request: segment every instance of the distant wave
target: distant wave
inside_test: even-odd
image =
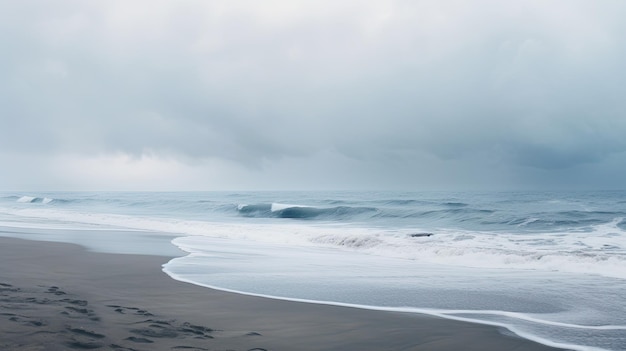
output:
[[[239,204],[237,208],[238,213],[244,216],[249,217],[271,217],[271,204],[254,204],[250,205],[246,204]]]
[[[566,220],[567,219],[553,220],[542,219],[534,218],[519,218],[503,223],[504,224],[515,225],[521,227],[542,229],[551,227],[564,228],[570,227],[570,228],[591,226],[601,224],[607,222],[600,218],[577,219],[579,220],[572,219]]]
[[[494,210],[486,209],[479,209],[468,207],[459,206],[450,208],[426,210],[410,208],[402,209],[383,209],[374,216],[384,218],[424,219],[442,219],[451,221],[462,222],[474,219],[478,221],[495,212]]]
[[[20,203],[38,203],[47,204],[52,202],[56,200],[55,199],[46,197],[39,197],[25,196],[21,196],[23,197],[19,197],[16,201]]]
[[[346,202],[339,204],[328,202],[315,206],[297,204],[269,203],[243,204],[236,206],[236,215],[253,218],[281,218],[301,220],[348,221],[359,221],[366,223],[373,220],[385,223],[413,223],[417,225],[437,223],[439,227],[459,228],[490,231],[515,231],[530,232],[561,231],[566,230],[589,231],[594,226],[609,222],[618,217],[626,217],[626,212],[614,211],[584,211],[578,210],[534,213],[524,212],[506,212],[486,206],[482,208],[463,202],[433,202],[425,205],[413,200],[384,200],[373,202],[364,202],[357,204]],[[233,211],[233,206],[221,208],[226,211]],[[618,223],[619,228],[626,228],[626,223]]]
[[[437,214],[482,214],[482,215],[486,214],[490,214],[495,212],[494,210],[486,209],[464,208],[457,208],[456,207],[442,210],[437,210],[421,212],[420,215],[421,216]]]
[[[137,193],[103,194],[75,193],[46,193],[36,194],[10,194],[0,197],[0,201],[11,206],[42,206],[59,207],[69,205],[90,206],[94,205],[113,209],[114,213],[122,210],[132,213],[158,213],[165,216],[176,216],[180,215],[199,220],[228,216],[257,218],[360,223],[366,225],[436,228],[452,228],[490,232],[513,232],[526,233],[568,231],[590,232],[593,226],[611,222],[613,218],[626,217],[626,211],[617,206],[614,210],[607,206],[586,210],[575,204],[566,204],[565,210],[556,205],[534,209],[524,202],[521,210],[508,207],[498,207],[498,201],[460,201],[453,197],[437,199],[419,199],[386,197],[382,199],[360,200],[356,198],[339,199],[325,198],[313,198],[312,204],[303,204],[295,197],[279,202],[273,202],[271,197],[242,199],[243,195],[218,195],[209,193],[187,198],[162,193],[158,198],[149,194]],[[626,221],[616,224],[620,230],[626,230]]]
[[[427,202],[422,200],[406,199],[387,199],[389,200],[385,200],[379,201],[382,203],[386,205],[392,205],[403,206],[417,204],[430,204]]]
[[[238,213],[246,217],[269,218],[309,219],[321,218],[326,219],[343,220],[366,213],[376,213],[379,209],[372,207],[355,207],[347,206],[319,207],[274,203],[269,204],[241,204],[237,207]]]
[[[432,201],[412,199],[389,199],[385,200],[382,200],[379,202],[385,205],[396,206],[419,205],[441,206],[446,207],[464,207],[469,206],[469,204],[461,202],[450,201],[446,202]]]
[[[497,224],[509,226],[515,226],[521,228],[526,228],[532,230],[544,230],[548,229],[557,230],[571,229],[584,230],[592,230],[593,226],[601,225],[608,222],[612,222],[616,218],[626,217],[626,212],[612,211],[582,211],[577,210],[573,211],[564,211],[553,213],[535,213],[525,217],[508,218],[498,222],[485,221],[486,224]],[[620,229],[624,224],[623,221],[616,224]]]
[[[312,219],[337,220],[362,219],[366,220],[375,218],[402,219],[412,218],[417,219],[440,219],[461,220],[465,217],[477,218],[494,213],[494,210],[470,208],[468,204],[459,202],[446,202],[433,204],[441,209],[420,210],[418,205],[424,205],[423,201],[415,200],[383,200],[376,203],[381,206],[354,206],[344,205],[332,206],[335,202],[328,202],[329,206],[310,206],[293,204],[271,203],[249,204],[241,204],[237,206],[238,214],[246,217],[269,218]]]
[[[469,206],[468,204],[460,202],[446,202],[445,204],[446,206],[455,207],[464,207]]]
[[[24,204],[61,204],[73,202],[78,200],[63,199],[55,197],[45,196],[16,195],[12,195],[10,196],[5,196],[0,198],[1,199],[10,202]]]

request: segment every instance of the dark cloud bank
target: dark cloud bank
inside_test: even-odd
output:
[[[222,170],[226,178],[237,167],[229,187],[255,187],[255,182],[238,179],[257,178],[261,188],[301,187],[456,188],[491,187],[623,187],[622,179],[626,176],[626,64],[626,3],[619,1],[491,1],[457,2],[422,1],[318,3],[298,6],[290,2],[255,3],[207,2],[147,2],[22,1],[0,3],[0,40],[4,53],[0,57],[0,153],[5,160],[46,159],[64,154],[86,159],[109,154],[174,159],[201,173],[208,160],[223,160],[233,167]],[[24,176],[18,171],[29,167],[12,167],[3,177],[6,184]],[[287,171],[291,179],[287,183],[271,181]],[[221,184],[197,184],[193,188],[220,188]],[[163,188],[176,187],[176,181],[163,183]],[[61,181],[46,186],[67,186]]]

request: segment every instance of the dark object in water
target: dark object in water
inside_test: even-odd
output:
[[[411,237],[429,237],[435,234],[431,233],[414,233],[409,235]]]

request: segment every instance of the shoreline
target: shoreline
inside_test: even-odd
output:
[[[553,351],[559,349],[546,346],[515,336],[497,327],[451,320],[413,313],[379,311],[332,305],[297,302],[246,295],[203,287],[175,280],[160,269],[172,257],[125,254],[94,253],[74,244],[18,239],[1,237],[0,242],[0,263],[3,268],[0,274],[0,350],[56,350],[79,349],[128,350],[372,350],[482,350]]]

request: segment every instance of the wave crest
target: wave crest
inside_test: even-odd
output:
[[[373,207],[354,207],[348,206],[320,207],[274,203],[269,204],[252,204],[254,205],[242,204],[238,205],[237,210],[239,214],[247,217],[264,218],[277,218],[300,219],[313,219],[318,218],[332,220],[343,220],[350,219],[363,214],[374,214],[378,212],[378,209]]]
[[[56,200],[55,199],[46,197],[40,197],[24,196],[20,196],[16,201],[16,202],[21,203],[38,203],[47,204],[52,202]]]

